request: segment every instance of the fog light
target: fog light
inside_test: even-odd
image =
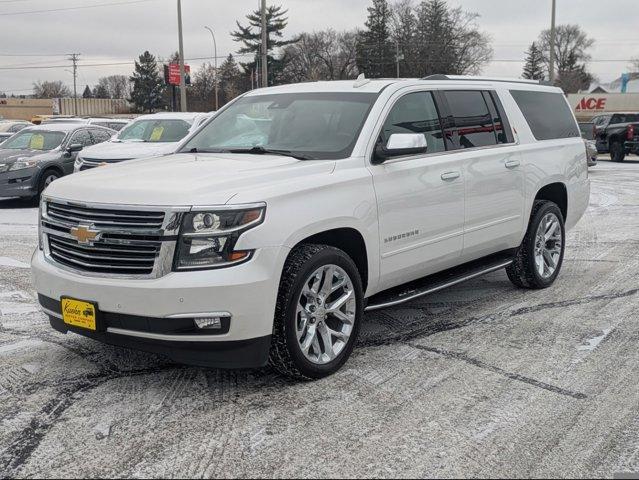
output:
[[[222,329],[221,318],[219,317],[208,317],[206,318],[198,318],[194,319],[196,326],[200,329]]]

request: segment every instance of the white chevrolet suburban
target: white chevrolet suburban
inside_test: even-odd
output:
[[[150,160],[139,160],[81,173],[52,183],[42,197],[39,248],[31,261],[40,304],[56,331],[73,332],[107,343],[165,354],[178,362],[213,367],[242,368],[271,364],[279,371],[298,378],[317,379],[339,370],[353,350],[366,311],[390,307],[503,267],[516,287],[539,289],[551,286],[562,266],[567,228],[574,227],[588,206],[590,188],[585,147],[569,105],[560,89],[527,82],[438,75],[419,80],[367,80],[309,83],[254,90],[236,99],[182,142],[176,154]]]

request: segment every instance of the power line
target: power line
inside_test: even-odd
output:
[[[0,13],[0,16],[13,16],[31,14],[47,13],[77,10],[112,6],[127,5],[151,2],[156,0],[129,0],[131,1],[108,3],[90,5],[71,7],[67,7],[51,9],[37,10],[26,11],[16,12]]]

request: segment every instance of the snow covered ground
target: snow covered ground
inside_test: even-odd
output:
[[[161,357],[106,346],[75,335],[61,335],[52,330],[37,306],[27,266],[36,244],[37,209],[0,200],[0,477],[361,477],[478,477],[612,476],[614,472],[639,472],[639,162],[632,159],[622,165],[603,161],[591,170],[593,190],[590,210],[569,237],[564,269],[556,285],[545,291],[517,291],[501,271],[401,307],[368,315],[360,344],[346,367],[335,376],[315,383],[295,383],[268,371],[218,371],[176,365]]]

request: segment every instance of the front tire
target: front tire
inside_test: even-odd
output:
[[[565,247],[565,232],[564,219],[561,211],[555,203],[548,201],[536,201],[534,204],[527,232],[515,256],[513,263],[506,268],[507,274],[512,283],[519,288],[540,289],[546,288],[552,285],[559,274],[563,262]]]
[[[312,380],[323,378],[338,371],[348,359],[357,340],[363,313],[363,291],[361,277],[352,259],[344,251],[325,245],[308,244],[297,247],[290,253],[282,273],[275,312],[273,337],[270,355],[270,363],[278,372],[297,379]]]
[[[54,181],[61,177],[60,173],[55,170],[51,169],[45,171],[41,176],[38,183],[38,187],[37,194],[34,199],[39,199],[44,190]]]
[[[610,146],[610,153],[612,161],[617,162],[623,162],[625,158],[625,151],[623,143],[619,142],[613,142]]]

